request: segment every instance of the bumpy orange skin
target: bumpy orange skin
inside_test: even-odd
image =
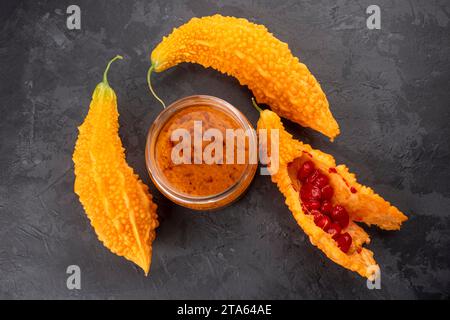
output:
[[[73,157],[75,168],[75,190],[100,241],[114,253],[136,263],[147,275],[151,263],[152,243],[155,238],[155,229],[158,225],[156,210],[156,206],[152,201],[152,197],[147,188],[127,164],[118,131],[119,126],[116,96],[113,90],[105,83],[100,83],[95,89],[87,117],[79,128],[79,135],[77,140]]]
[[[277,113],[281,116],[318,131],[333,139],[339,134],[339,126],[330,111],[327,99],[318,82],[308,69],[298,58],[293,56],[287,44],[274,37],[264,26],[251,23],[247,19],[215,15],[201,18],[193,18],[187,23],[176,29],[155,48],[151,55],[152,64],[157,72],[163,71],[182,62],[197,63],[205,67],[211,67],[221,72],[236,77],[242,85],[247,85],[254,95],[258,102],[267,104]]]
[[[276,173],[269,165],[269,170],[272,174],[271,178],[286,198],[286,203],[300,226],[310,238],[311,243],[323,251],[332,261],[365,277],[371,277],[377,265],[373,257],[373,252],[362,246],[369,243],[370,239],[367,233],[352,220],[361,221],[369,225],[374,224],[384,229],[391,230],[400,229],[400,224],[408,218],[396,208],[376,194],[373,190],[357,183],[355,175],[350,173],[344,165],[336,166],[334,158],[330,155],[314,149],[310,146],[294,139],[284,128],[279,117],[275,113],[264,109],[258,122],[258,130],[266,129],[270,136],[270,130],[279,129],[279,168]],[[339,174],[330,174],[330,183],[335,191],[334,196],[337,202],[345,206],[350,216],[350,223],[346,230],[354,240],[348,253],[342,252],[330,235],[315,225],[312,215],[306,215],[303,211],[298,193],[295,189],[289,173],[288,165],[298,158],[305,156],[326,173],[329,168],[335,168]],[[356,193],[350,192],[349,187],[356,188]]]

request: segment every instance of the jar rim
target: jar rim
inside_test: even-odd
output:
[[[192,95],[180,99],[172,103],[161,111],[150,127],[147,135],[145,151],[146,168],[150,177],[157,188],[167,197],[174,202],[183,206],[200,210],[208,210],[211,206],[215,209],[220,208],[231,203],[235,200],[247,189],[255,174],[257,167],[257,163],[253,164],[248,161],[240,177],[230,186],[224,190],[216,194],[201,196],[196,196],[183,193],[178,191],[174,188],[164,179],[164,175],[157,164],[156,157],[156,144],[159,135],[162,129],[169,119],[178,112],[186,108],[198,106],[209,106],[217,108],[233,118],[245,132],[249,132],[248,137],[249,146],[253,145],[257,147],[257,141],[256,132],[249,121],[242,112],[226,101],[217,97],[206,95]],[[230,197],[230,201],[225,201]],[[218,206],[213,206],[216,202]],[[222,206],[219,204],[225,202]]]

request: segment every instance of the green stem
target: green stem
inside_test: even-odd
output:
[[[260,112],[264,111],[259,107],[254,98],[253,96],[252,99],[251,98],[253,106]]]
[[[148,69],[147,76],[147,81],[149,89],[155,98],[162,104],[163,108],[166,108],[166,106],[162,99],[157,96],[153,89],[151,82],[151,75],[154,69],[154,65],[152,64],[150,68]]]
[[[109,61],[103,75],[103,83],[109,86],[109,84],[107,78],[107,74],[112,63],[117,60],[120,59],[120,60],[124,58],[120,55],[116,55],[114,58]]]

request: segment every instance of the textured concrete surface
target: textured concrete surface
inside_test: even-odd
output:
[[[450,187],[450,125],[450,6],[448,1],[376,1],[382,11],[381,30],[367,30],[365,9],[371,1],[205,1],[1,1],[0,10],[0,298],[264,298],[289,299],[318,298],[383,299],[450,298]],[[370,186],[409,215],[410,219],[398,233],[368,228],[372,238],[371,248],[381,266],[382,290],[368,290],[364,279],[332,263],[311,244],[296,224],[282,197],[268,177],[257,176],[245,197],[231,207],[215,213],[195,213],[172,204],[156,191],[145,171],[143,155],[146,131],[159,112],[161,107],[149,94],[145,80],[149,53],[165,34],[192,17],[218,13],[246,18],[264,24],[306,63],[322,84],[343,132],[333,144],[321,135],[286,121],[287,128],[299,138],[335,155],[339,163],[346,163],[358,176],[361,182]],[[110,76],[110,82],[118,94],[122,138],[127,151],[127,159],[154,192],[161,221],[154,247],[151,275],[147,278],[132,264],[112,254],[99,243],[73,191],[74,174],[71,156],[79,125],[86,114],[93,87],[99,82],[107,60],[117,54],[124,54],[125,60],[115,64]],[[216,95],[239,107],[256,124],[257,115],[250,103],[251,93],[234,79],[195,65],[182,65],[154,77],[156,90],[167,102],[198,93]],[[82,15],[82,30],[66,29],[66,9],[69,4],[79,4]],[[82,273],[82,290],[66,289],[66,267],[73,264],[79,265]]]

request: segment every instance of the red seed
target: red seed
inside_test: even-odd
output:
[[[304,182],[307,178],[314,170],[314,163],[311,161],[308,161],[304,162],[299,171],[297,176],[300,181]]]
[[[349,218],[348,213],[345,217],[340,220],[339,220],[338,224],[339,223],[342,229],[345,229],[349,224],[350,219]]]
[[[356,188],[352,187],[350,189],[351,193],[356,193],[357,192]]]
[[[331,217],[335,223],[336,222],[339,223],[342,228],[343,229],[347,227],[349,223],[349,216],[346,210],[343,206],[339,205],[335,205],[331,213]]]
[[[346,210],[343,206],[339,205],[335,205],[332,210],[331,215],[332,219],[337,221],[341,219],[346,212]]]
[[[322,202],[322,205],[320,209],[322,212],[323,213],[329,215],[331,214],[333,207],[331,202],[327,200],[326,200]]]
[[[331,223],[327,230],[328,233],[332,235],[333,239],[334,239],[339,236],[340,232],[341,232],[341,228],[339,224],[337,223]]]
[[[325,215],[321,214],[318,214],[314,216],[314,221],[316,225],[326,231],[330,225],[331,223],[331,221],[329,217]]]
[[[322,215],[322,213],[318,210],[311,210],[310,212],[314,217],[320,215]]]
[[[313,184],[321,188],[322,188],[327,185],[328,185],[329,181],[329,178],[325,175],[320,173],[316,179],[314,180]]]
[[[337,170],[333,167],[331,168],[329,168],[329,173],[337,173]]]
[[[309,210],[319,210],[321,207],[321,202],[317,200],[313,200],[305,202],[305,207]]]
[[[347,232],[345,233],[338,235],[335,240],[336,241],[339,248],[345,253],[347,253],[352,243],[352,238]]]
[[[330,200],[332,197],[334,193],[334,192],[333,188],[329,185],[325,185],[321,190],[322,195],[321,198],[323,200]]]
[[[315,180],[321,175],[320,171],[317,169],[315,169],[308,177],[306,180],[306,183],[310,184],[314,184]]]
[[[300,196],[302,201],[307,202],[313,200],[320,200],[321,196],[321,189],[316,186],[306,183],[307,184],[302,185],[300,192]]]
[[[320,188],[319,188],[315,186],[314,185],[311,189],[311,198],[313,199],[320,200],[321,198],[321,192]]]

